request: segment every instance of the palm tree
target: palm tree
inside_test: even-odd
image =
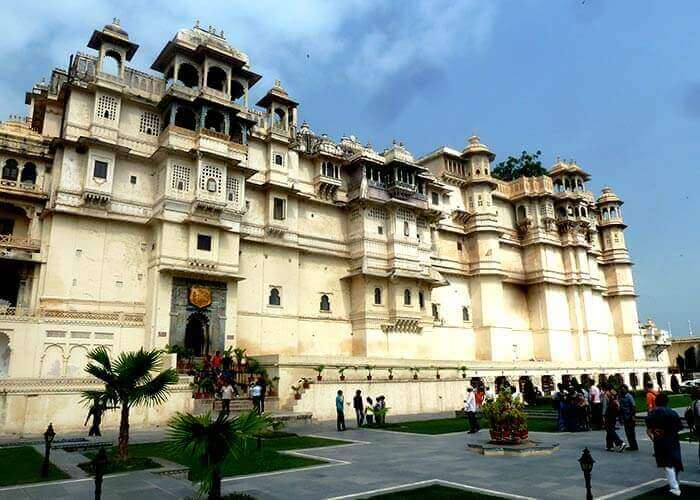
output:
[[[221,499],[221,484],[223,464],[230,455],[240,459],[247,450],[247,443],[264,432],[275,427],[272,417],[265,413],[259,415],[253,410],[231,418],[221,412],[215,420],[209,412],[199,417],[188,413],[178,413],[170,419],[168,436],[171,450],[192,459],[192,479],[200,483],[200,492],[208,494],[208,500]]]
[[[90,361],[84,370],[105,383],[104,389],[96,391],[84,391],[83,396],[85,401],[97,398],[116,407],[121,406],[121,413],[118,444],[118,458],[125,461],[128,457],[129,427],[129,417],[130,409],[135,406],[161,404],[167,399],[169,392],[169,386],[177,382],[178,378],[176,371],[172,369],[160,371],[162,351],[158,350],[127,352],[121,353],[114,361],[110,360],[109,354],[104,347],[99,347],[91,351],[87,356]],[[154,377],[151,372],[160,372]]]

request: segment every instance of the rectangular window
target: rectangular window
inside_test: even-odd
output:
[[[462,245],[462,243],[458,241],[457,243],[457,247],[458,251],[460,251],[461,252],[463,248]]]
[[[286,216],[286,200],[278,198],[274,198],[273,216],[275,220],[285,220]]]
[[[377,228],[378,234],[382,235],[383,233],[383,226],[378,226]]]
[[[210,235],[198,234],[197,237],[197,248],[198,250],[207,251],[211,251],[211,237]]]
[[[437,205],[439,204],[439,196],[437,192],[432,192],[432,204]]]
[[[131,177],[130,175],[130,182],[132,185],[136,185],[137,181],[137,177],[132,175]]]
[[[94,178],[107,179],[108,163],[100,160],[95,160],[94,166],[94,170],[93,174]]]

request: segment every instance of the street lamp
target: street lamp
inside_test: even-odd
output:
[[[51,423],[50,422],[44,434],[45,452],[44,460],[42,466],[41,473],[41,477],[45,478],[49,476],[50,459],[49,461],[51,445],[54,439],[56,434]]]
[[[95,475],[95,500],[101,500],[102,494],[102,486],[104,473],[108,462],[106,451],[104,447],[100,447],[100,448],[93,462],[94,469]]]
[[[579,460],[580,466],[584,474],[586,490],[586,500],[593,500],[591,488],[591,472],[593,468],[595,461],[592,457],[590,451],[586,446]]]

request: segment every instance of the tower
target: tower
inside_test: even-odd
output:
[[[131,60],[139,46],[129,40],[129,34],[121,27],[119,19],[114,18],[112,23],[104,26],[103,30],[95,30],[92,35],[88,43],[88,47],[97,50],[99,54],[96,69],[98,72],[108,74],[123,79],[124,75],[125,63]]]

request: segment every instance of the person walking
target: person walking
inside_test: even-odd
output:
[[[231,384],[229,379],[226,379],[225,383],[221,390],[222,408],[221,412],[228,416],[230,412],[230,403],[235,391]]]
[[[369,426],[373,425],[374,421],[373,408],[374,403],[371,397],[367,397],[366,400],[367,405],[364,412],[366,419],[367,425]]]
[[[646,387],[646,399],[647,413],[652,411],[656,406],[655,402],[657,395],[653,388],[653,384],[648,383]]]
[[[608,391],[608,397],[607,410],[605,415],[606,443],[606,451],[612,451],[623,452],[627,445],[618,437],[616,430],[617,423],[620,413],[620,404],[615,390],[612,389]]]
[[[565,430],[564,407],[564,401],[565,397],[563,384],[559,383],[557,386],[557,390],[554,394],[552,399],[554,407],[557,413],[556,429],[557,433]]]
[[[464,403],[464,410],[468,418],[470,427],[469,434],[473,434],[479,432],[479,426],[478,422],[476,418],[476,399],[471,386],[467,390],[466,400],[465,398]]]
[[[253,408],[258,414],[262,414],[261,403],[261,393],[262,387],[257,383],[253,383],[250,389],[250,393],[252,400]]]
[[[265,412],[265,400],[267,389],[267,385],[264,377],[262,374],[258,374],[257,383],[260,387],[259,411],[259,413]]]
[[[695,435],[699,442],[698,451],[699,462],[700,460],[700,389],[695,389],[693,390],[691,395],[692,399],[691,413],[694,423],[693,427]]]
[[[346,429],[344,414],[344,404],[345,406],[344,398],[342,390],[338,390],[337,395],[335,399],[336,410],[337,414],[337,431],[345,431]]]
[[[636,438],[636,404],[633,396],[626,385],[621,385],[621,396],[620,403],[621,417],[627,440],[629,451],[638,451],[638,446]]]
[[[602,411],[601,390],[591,380],[590,384],[589,397],[590,403],[592,427],[596,429],[602,429]]]
[[[668,396],[660,393],[655,399],[655,407],[646,417],[647,434],[653,443],[654,456],[658,467],[664,469],[669,486],[669,493],[675,496],[680,496],[681,492],[677,476],[683,469],[680,444],[678,436],[678,432],[684,428],[679,416],[674,410],[667,408],[668,402]]]
[[[90,408],[84,425],[85,427],[86,425],[92,415],[92,424],[89,430],[89,436],[101,437],[100,425],[101,425],[102,416],[107,406],[101,402],[99,398],[94,398],[93,403]]]
[[[357,424],[359,428],[363,425],[365,416],[364,411],[364,404],[361,392],[361,390],[356,390],[356,393],[353,399],[353,407],[356,414]]]

